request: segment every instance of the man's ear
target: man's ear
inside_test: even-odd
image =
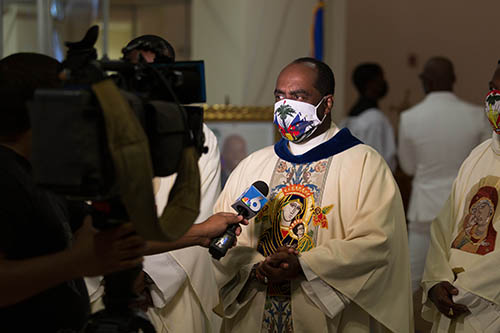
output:
[[[325,110],[324,112],[325,116],[329,114],[330,114],[334,104],[334,99],[333,95],[330,94],[325,96]]]

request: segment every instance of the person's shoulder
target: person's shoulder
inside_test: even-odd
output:
[[[348,117],[344,124],[344,126],[348,128],[355,134],[362,136],[362,134],[374,129],[376,127],[380,127],[381,124],[384,124],[389,121],[383,112],[376,108],[371,108],[364,111],[360,114],[356,116]]]
[[[474,148],[460,166],[460,170],[457,176],[457,180],[467,178],[472,174],[477,171],[477,167],[482,168],[485,164],[480,162],[484,157],[491,153],[494,154],[492,147],[492,139],[490,138],[480,144]]]
[[[377,108],[372,108],[365,111],[365,112],[360,115],[360,117],[363,117],[362,121],[370,126],[377,125],[388,125],[390,124],[389,119],[385,113],[379,109]]]
[[[217,141],[218,141],[216,136],[210,128],[204,123],[203,124],[203,132],[205,136],[205,144],[208,145],[217,145]]]
[[[254,163],[258,161],[264,161],[276,156],[276,154],[274,150],[274,145],[270,145],[272,146],[267,146],[256,151],[248,155],[241,163],[246,162],[246,163],[250,162]]]
[[[455,98],[454,101],[464,109],[468,110],[469,111],[475,111],[482,110],[481,106],[474,104],[462,99],[459,97],[455,95],[454,94]]]
[[[492,143],[492,138],[490,138],[481,143],[473,149],[465,161],[478,155],[481,154],[486,151],[491,149]]]
[[[365,176],[372,177],[379,173],[392,174],[390,168],[385,160],[380,153],[370,146],[365,144],[359,144],[334,156],[333,164],[340,166],[342,173],[346,176],[342,178],[346,181]]]
[[[360,143],[336,155],[341,159],[345,159],[355,161],[365,160],[376,161],[382,161],[384,160],[382,156],[375,149],[369,145],[362,143]]]
[[[358,116],[360,118],[358,119],[371,120],[376,120],[385,117],[384,113],[379,109],[377,108],[371,108],[364,111]]]
[[[411,119],[420,115],[422,110],[427,110],[426,106],[425,99],[407,109],[402,111],[400,115],[401,122],[407,121]]]

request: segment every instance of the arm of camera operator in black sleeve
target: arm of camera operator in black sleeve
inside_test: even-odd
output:
[[[143,239],[135,234],[132,224],[128,223],[114,229],[98,232],[92,227],[91,218],[87,215],[82,226],[75,234],[73,245],[68,249],[55,253],[19,260],[8,259],[6,253],[0,250],[0,306],[3,307],[15,304],[64,282],[85,276],[104,275],[112,272],[134,267],[140,264],[143,260],[143,254],[145,250],[145,243]],[[5,221],[10,217],[0,212],[0,220]]]
[[[188,232],[179,239],[172,242],[148,242],[147,251],[146,255],[150,255],[165,252],[196,245],[207,247],[209,246],[212,239],[224,233],[228,226],[232,224],[240,223],[247,225],[248,221],[241,216],[233,213],[226,213],[222,212],[213,215],[202,223],[192,225]],[[237,237],[241,233],[241,229],[239,226],[236,232]]]

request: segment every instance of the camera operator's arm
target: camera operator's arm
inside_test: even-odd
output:
[[[75,235],[75,241],[72,247],[66,250],[52,254],[21,260],[8,260],[4,253],[0,253],[0,307],[8,306],[24,300],[61,283],[67,281],[85,276],[102,275],[112,272],[134,267],[140,264],[143,260],[142,256],[145,249],[145,244],[142,238],[134,234],[134,230],[130,222],[114,229],[98,232],[91,225],[91,217],[86,217],[84,224]]]
[[[217,213],[208,218],[205,222],[191,226],[187,233],[177,240],[172,242],[148,242],[148,247],[146,255],[150,255],[192,246],[199,245],[205,247],[209,246],[211,239],[223,233],[229,225],[239,223],[248,224],[248,221],[241,216],[233,213]],[[242,228],[238,228],[235,234],[239,235]]]

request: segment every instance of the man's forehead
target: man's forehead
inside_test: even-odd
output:
[[[305,87],[313,88],[316,80],[317,74],[316,68],[312,64],[304,63],[292,63],[283,69],[279,75],[277,81],[277,88],[282,87],[289,87],[294,86],[297,88],[307,88]]]

